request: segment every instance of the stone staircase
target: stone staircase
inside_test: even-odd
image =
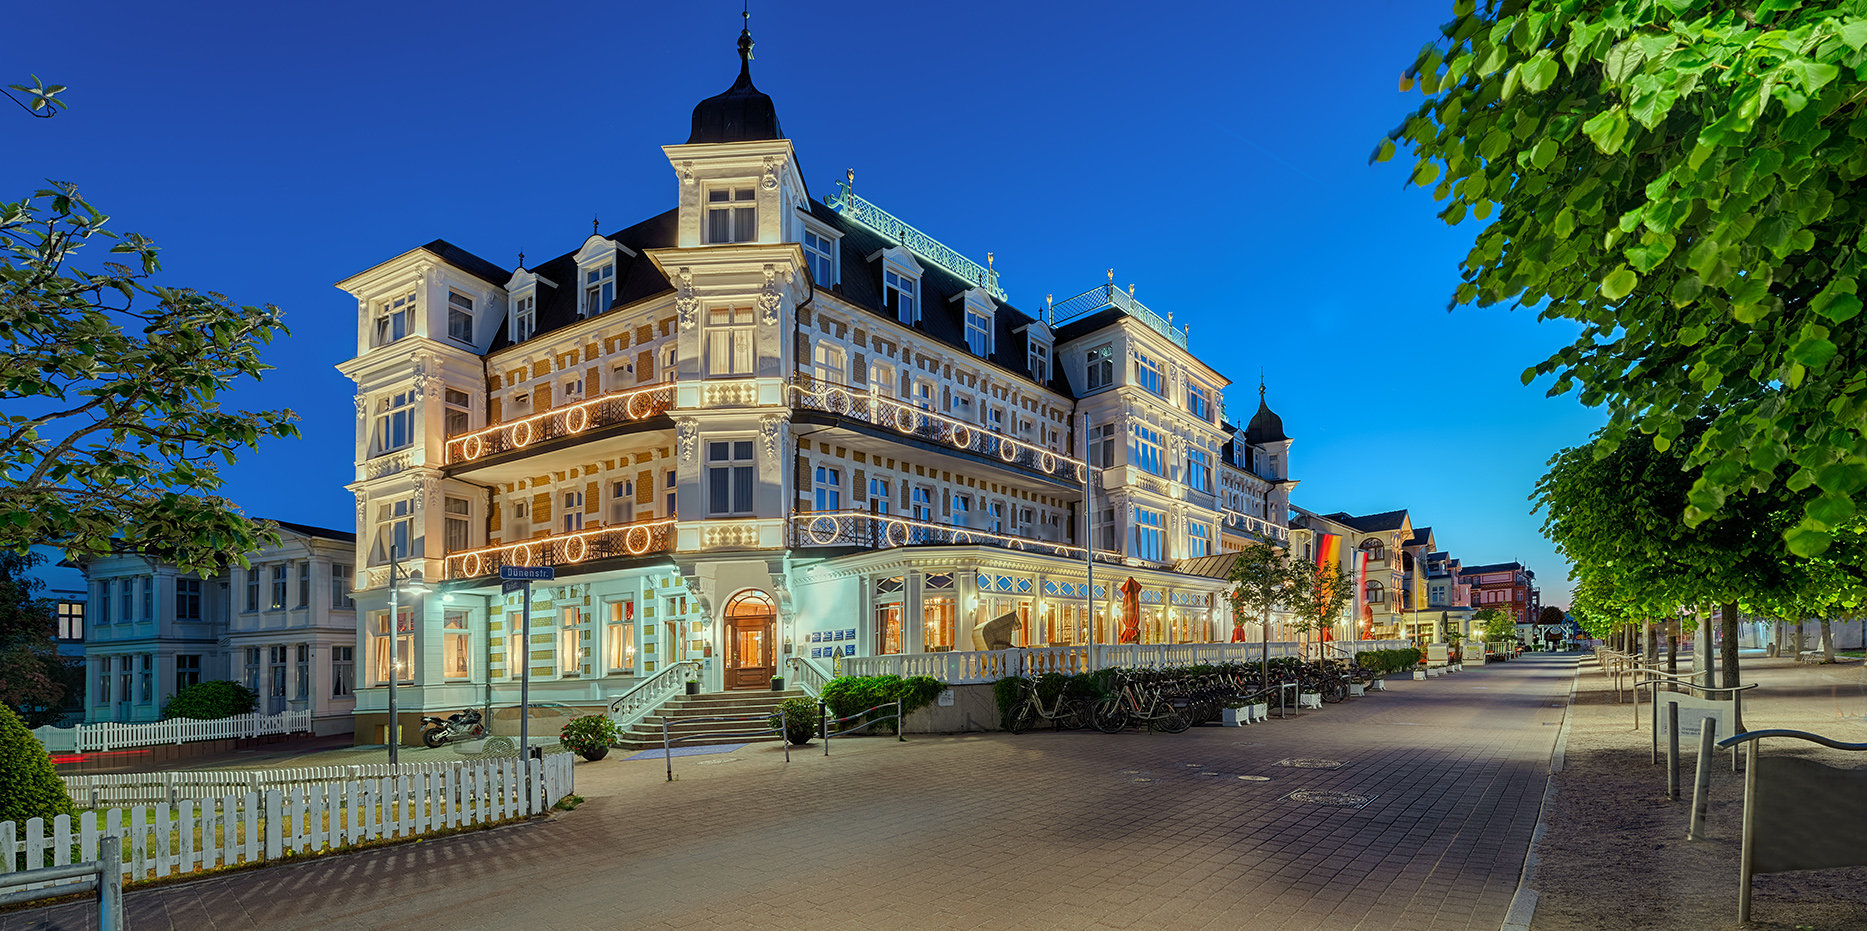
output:
[[[681,695],[668,700],[656,714],[650,715],[620,736],[616,744],[617,749],[633,751],[662,747],[663,721],[669,722],[668,734],[674,737],[704,733],[716,736],[681,741],[673,746],[679,747],[772,741],[779,739],[775,733],[758,733],[769,728],[763,721],[706,721],[688,723],[689,719],[724,716],[768,715],[784,700],[805,695],[800,689],[780,691],[736,691]]]

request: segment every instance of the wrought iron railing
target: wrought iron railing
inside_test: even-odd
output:
[[[831,413],[960,450],[971,451],[1026,470],[1080,484],[1088,467],[1080,460],[1018,438],[995,433],[973,424],[869,391],[799,375],[793,387],[793,403],[797,408]]]
[[[1240,512],[1227,510],[1223,513],[1225,527],[1236,532],[1253,534],[1262,539],[1288,542],[1288,529],[1271,523],[1262,519]]]
[[[446,462],[453,465],[525,447],[541,441],[580,434],[592,428],[648,419],[663,413],[673,405],[674,385],[666,383],[630,391],[610,394],[499,424],[448,439],[446,447]]]
[[[791,522],[791,546],[795,548],[827,546],[858,546],[876,548],[921,545],[981,545],[1081,560],[1085,554],[1083,548],[1073,545],[915,519],[897,515],[872,513],[864,511],[825,511],[793,515]],[[1096,552],[1096,560],[1106,562],[1120,562],[1120,555]]]
[[[1072,320],[1090,315],[1112,306],[1143,322],[1182,348],[1187,348],[1187,337],[1183,328],[1178,328],[1134,298],[1125,290],[1110,283],[1055,303],[1052,310],[1051,326],[1058,327]]]
[[[567,566],[605,557],[638,556],[669,551],[674,544],[674,520],[664,519],[606,527],[574,533],[546,536],[508,544],[501,544],[446,554],[444,575],[448,579],[463,579],[495,574],[504,566]]]
[[[834,211],[900,243],[920,258],[928,260],[965,280],[976,284],[1001,301],[1009,299],[999,285],[996,271],[968,259],[944,244],[853,193],[850,184],[838,181],[838,194],[825,197],[825,203]]]

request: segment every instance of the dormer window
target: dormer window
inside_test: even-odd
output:
[[[512,342],[523,342],[536,332],[535,294],[526,294],[513,299],[513,308],[509,328],[509,337]]]
[[[595,316],[609,309],[615,298],[615,267],[613,263],[585,270],[585,283],[582,313],[585,317]]]
[[[888,269],[884,274],[884,295],[885,307],[894,314],[901,323],[911,325],[920,319],[916,297],[917,281]]]
[[[813,281],[818,286],[828,288],[836,283],[834,271],[835,266],[836,240],[806,228],[802,238],[805,256]]]
[[[752,187],[736,188],[715,188],[708,192],[707,227],[709,243],[720,244],[750,242],[756,240],[757,232],[755,193]]]
[[[985,358],[990,356],[992,345],[992,320],[991,316],[978,310],[968,307],[966,311],[966,343],[974,355]]]
[[[413,333],[413,317],[416,301],[415,291],[404,296],[382,302],[379,306],[375,321],[373,346],[381,346],[401,339]]]
[[[1050,380],[1050,347],[1046,344],[1033,340],[1030,344],[1028,358],[1028,364],[1033,380],[1039,384],[1048,384]]]
[[[450,292],[449,297],[447,331],[450,338],[463,343],[471,344],[473,339],[474,303],[472,298],[455,292]]]

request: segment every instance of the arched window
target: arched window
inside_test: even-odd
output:
[[[1386,559],[1384,543],[1377,538],[1369,538],[1359,546],[1366,554],[1370,562],[1379,561]]]
[[[1384,588],[1381,582],[1375,581],[1368,581],[1365,587],[1365,602],[1369,604],[1384,603]]]
[[[727,604],[724,613],[725,618],[760,617],[775,614],[775,606],[770,597],[762,591],[748,590],[735,595]]]

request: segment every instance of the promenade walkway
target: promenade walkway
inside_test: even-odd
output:
[[[1519,880],[1576,665],[1575,656],[1532,655],[1510,663],[1394,685],[1391,692],[1248,728],[1203,727],[1180,735],[1078,732],[837,741],[830,757],[761,747],[676,760],[677,782],[665,783],[662,763],[609,760],[577,766],[577,791],[590,801],[550,821],[128,893],[127,906],[133,929],[589,928],[950,929],[1397,929],[1499,929]],[[68,907],[0,915],[0,930],[86,928],[87,908]],[[1334,807],[1288,798],[1295,791],[1364,796],[1362,807]],[[1334,769],[1279,766],[1292,759],[1340,762]]]

